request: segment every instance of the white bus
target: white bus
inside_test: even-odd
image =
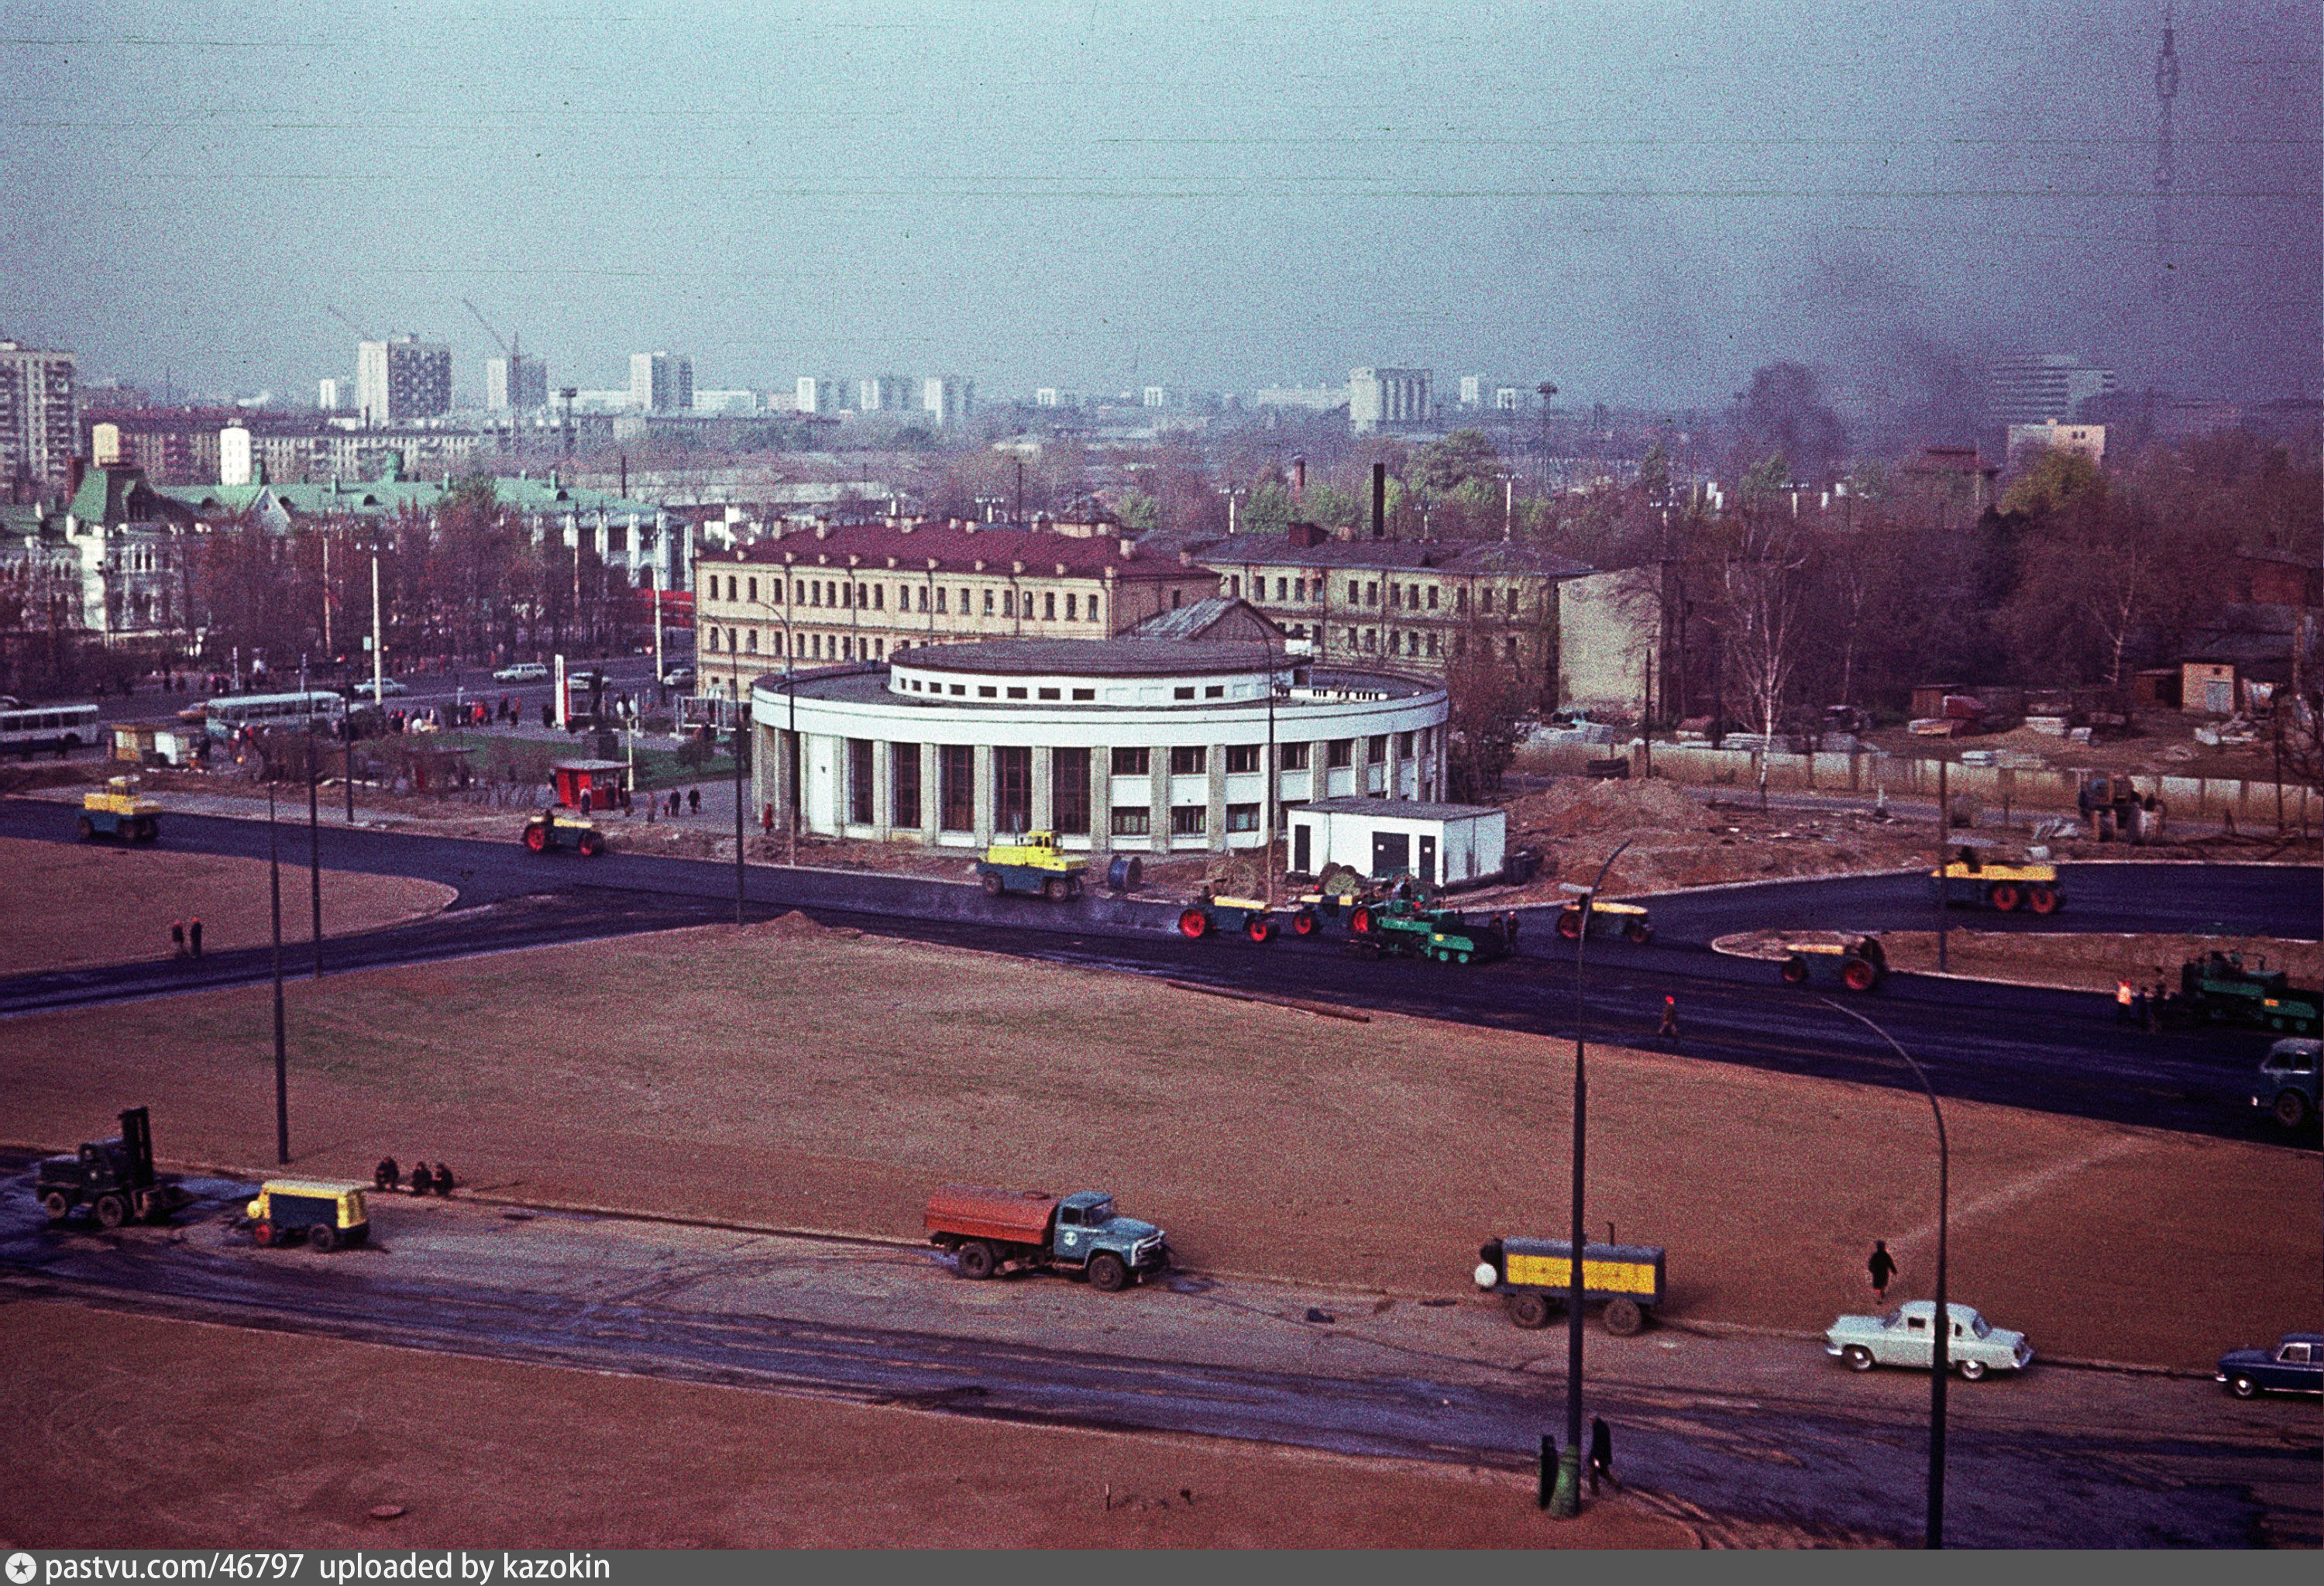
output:
[[[346,699],[333,691],[313,690],[302,693],[217,696],[204,703],[208,733],[213,739],[228,740],[240,728],[294,728],[309,721],[318,723],[327,730],[336,731],[346,710]]]
[[[60,748],[69,751],[99,742],[98,706],[93,704],[22,705],[12,700],[0,708],[0,753],[14,751],[29,757],[38,750]]]

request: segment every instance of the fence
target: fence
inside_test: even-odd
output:
[[[1939,761],[1861,753],[1766,754],[1770,791],[1810,791],[1935,799]],[[2273,781],[2152,774],[2133,776],[2137,790],[2161,798],[2173,821],[2233,821],[2238,829],[2273,829],[2279,814],[2279,786]],[[1950,795],[1970,794],[1995,808],[2075,814],[2083,771],[1952,764],[1947,770],[1947,789]],[[1761,754],[1699,745],[1656,743],[1651,751],[1653,775],[1684,784],[1757,788]],[[1563,744],[1526,750],[1519,758],[1524,767],[1580,774],[1607,752],[1603,745]],[[2324,799],[2307,788],[2286,783],[2280,788],[2282,818],[2287,825],[2312,829],[2324,814]],[[1642,770],[1636,745],[1617,746],[1631,757],[1634,774]]]

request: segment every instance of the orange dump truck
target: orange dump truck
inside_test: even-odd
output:
[[[1118,1291],[1134,1279],[1163,1271],[1168,1260],[1165,1232],[1152,1224],[1116,1214],[1111,1194],[1085,1191],[1060,1196],[1039,1191],[1013,1191],[956,1184],[940,1186],[930,1194],[923,1223],[932,1244],[953,1253],[960,1277],[985,1279],[1012,1263],[1027,1269],[1078,1272],[1101,1291]]]

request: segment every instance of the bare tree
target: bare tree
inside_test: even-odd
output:
[[[1736,534],[1720,564],[1720,606],[1729,687],[1738,714],[1755,723],[1769,745],[1791,706],[1807,608],[1806,568],[1810,558],[1793,521],[1766,499],[1746,493],[1733,520]],[[1759,806],[1767,807],[1768,756],[1763,752],[1758,760]]]

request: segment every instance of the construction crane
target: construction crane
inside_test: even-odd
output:
[[[473,301],[463,298],[463,302],[493,337],[513,365],[520,357],[518,347],[521,333],[512,333],[510,338],[503,338]]]
[[[333,306],[326,305],[327,311],[356,333],[360,341],[375,341],[381,339],[373,336],[344,311]]]

